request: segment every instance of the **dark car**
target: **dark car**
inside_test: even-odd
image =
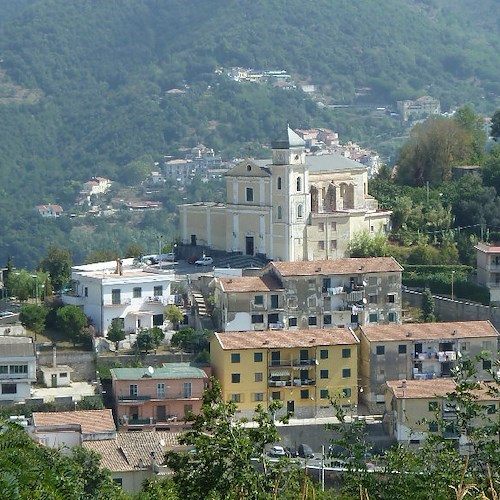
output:
[[[311,447],[309,445],[305,444],[300,444],[298,448],[298,453],[300,457],[305,458],[314,458],[314,454]]]
[[[295,447],[285,447],[285,451],[288,457],[293,458],[295,458],[299,456],[298,451]]]

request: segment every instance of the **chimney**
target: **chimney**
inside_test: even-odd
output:
[[[53,363],[53,368],[55,368],[57,367],[56,352],[56,347],[54,344],[53,349],[53,353],[52,357],[53,359],[52,365]]]

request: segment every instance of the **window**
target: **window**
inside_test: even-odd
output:
[[[337,248],[337,240],[331,240],[330,243],[330,250],[336,250]]]
[[[318,241],[318,250],[323,250],[325,249],[325,245],[324,241],[320,240],[322,241]]]
[[[297,177],[296,182],[297,193],[298,191],[299,193],[302,189],[302,181],[301,177]]]
[[[254,355],[254,362],[262,362],[263,360],[263,353],[261,352],[255,352]]]
[[[256,295],[254,298],[254,305],[263,305],[263,295]]]
[[[10,374],[24,374],[28,373],[28,365],[11,365],[10,368]]]
[[[153,293],[155,297],[159,297],[163,296],[163,286],[159,285],[160,286],[154,286],[154,291]]]
[[[348,398],[351,397],[351,388],[344,388],[343,390],[342,388],[343,396]]]
[[[165,398],[166,392],[166,387],[165,383],[158,383],[157,386],[157,397],[162,399]]]
[[[251,319],[252,324],[256,324],[257,323],[259,324],[264,322],[263,315],[264,314],[252,314]]]
[[[400,344],[398,347],[398,353],[401,354],[406,354],[407,352],[407,346],[403,344]]]
[[[387,302],[390,303],[395,303],[395,296],[396,298],[395,294],[388,294],[387,297]]]
[[[376,286],[377,284],[377,277],[373,277],[373,276],[368,278],[368,282],[369,286]]]
[[[343,348],[342,351],[342,358],[346,359],[351,357],[351,348]]]
[[[254,393],[253,401],[254,400],[256,402],[262,402],[263,400],[264,394],[262,393]]]
[[[301,204],[300,203],[297,207],[297,218],[299,218],[299,219],[303,217],[303,205]]]
[[[184,382],[183,385],[183,397],[186,398],[191,398],[192,396],[192,383],[190,382]]]
[[[280,400],[280,393],[281,395],[280,391],[273,391],[271,395],[272,400]]]
[[[240,363],[240,354],[238,353],[231,353],[231,363]]]
[[[8,367],[9,369],[8,365],[1,365],[0,368],[0,374],[7,374],[8,372]]]
[[[277,189],[280,190],[282,189],[282,179],[283,178],[279,177],[277,179]]]
[[[281,355],[280,351],[272,351],[271,354],[271,362],[272,366],[280,366],[281,362]]]
[[[321,369],[323,370],[320,370],[320,378],[323,379],[328,379],[329,377],[329,371],[325,369]]]
[[[332,323],[332,316],[330,314],[326,314],[325,316],[324,314],[324,325],[331,325]]]
[[[383,345],[380,345],[376,346],[376,354],[379,355],[384,355],[385,353],[385,346]]]
[[[329,393],[328,389],[320,389],[320,398],[323,399],[328,399],[329,397]]]
[[[241,401],[241,394],[237,393],[239,394],[232,394],[231,397],[231,401],[235,403],[240,403]]]
[[[87,297],[88,297],[88,287],[84,287],[84,296]]]
[[[296,327],[297,325],[297,318],[295,317],[291,317],[290,319],[289,317],[288,324],[289,322],[289,327]]]
[[[320,359],[328,359],[329,356],[327,355],[329,354],[328,350],[324,349],[321,349],[320,352]]]
[[[141,298],[142,294],[142,288],[140,287],[134,287],[133,290],[133,298]]]
[[[271,308],[276,309],[279,307],[278,300],[278,295],[271,295]]]
[[[372,304],[377,304],[378,298],[378,296],[376,295],[369,295],[369,303]]]
[[[316,287],[316,283],[314,279],[309,279],[308,282],[308,286],[309,290],[314,290]]]
[[[350,368],[346,368],[342,370],[342,377],[345,378],[350,378],[351,376],[351,370]]]
[[[318,225],[318,231],[320,232],[324,232],[325,228],[325,224],[322,222],[321,221]]]
[[[152,318],[153,322],[153,326],[162,326],[164,321],[164,317],[163,314],[154,314]]]
[[[308,297],[307,302],[307,304],[309,308],[313,308],[317,306],[317,301],[315,296],[311,296],[313,297]]]
[[[137,397],[138,393],[138,385],[136,384],[130,384],[129,387],[129,396],[133,397]]]
[[[113,478],[113,482],[114,482],[121,487],[123,486],[123,479],[121,478]]]
[[[300,395],[301,399],[308,399],[309,397],[309,389],[303,389],[300,391]]]
[[[396,322],[397,316],[395,312],[389,312],[388,315],[388,321],[391,322]]]
[[[112,289],[112,304],[120,304],[121,302],[121,290],[119,289]]]
[[[437,422],[429,422],[428,427],[429,432],[437,432],[438,430],[438,426]]]
[[[331,225],[331,229],[332,231],[336,231],[337,230],[337,226],[336,222],[332,222]]]
[[[249,202],[253,202],[254,198],[253,192],[253,188],[247,187],[246,190],[246,201]]]
[[[277,219],[280,220],[282,219],[282,208],[283,207],[279,206],[277,208]]]
[[[492,366],[492,364],[491,360],[483,359],[482,362],[482,366],[483,370],[490,370]]]
[[[16,394],[17,392],[17,384],[2,384],[2,394]]]
[[[428,403],[428,410],[429,412],[433,412],[437,410],[438,408],[438,402],[436,401],[432,401]]]
[[[369,316],[369,322],[372,323],[377,323],[378,321],[378,314],[376,313],[370,313]]]
[[[311,326],[316,326],[317,324],[317,317],[315,316],[309,316],[308,319],[308,325]]]
[[[231,382],[234,383],[240,383],[240,374],[238,373],[233,373],[231,376]]]
[[[496,413],[496,405],[494,404],[489,404],[487,405],[486,406],[486,413],[490,415]]]
[[[254,375],[254,381],[257,382],[262,382],[263,380],[263,373],[261,372],[255,372]]]

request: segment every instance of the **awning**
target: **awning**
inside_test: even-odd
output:
[[[288,376],[290,372],[287,370],[274,370],[269,374],[272,376],[280,377],[281,376]]]

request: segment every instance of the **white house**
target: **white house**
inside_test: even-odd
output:
[[[106,335],[113,319],[120,318],[126,332],[134,333],[140,328],[149,328],[155,326],[163,326],[164,320],[164,310],[167,305],[175,303],[174,298],[171,294],[171,283],[174,279],[175,275],[171,267],[163,269],[149,267],[131,258],[120,260],[72,267],[72,277],[73,287],[70,293],[63,295],[63,303],[82,306],[84,313],[91,319],[94,326],[100,334]]]
[[[23,402],[30,397],[30,392],[31,384],[36,381],[36,358],[34,345],[30,337],[0,337],[0,404],[11,404]]]

